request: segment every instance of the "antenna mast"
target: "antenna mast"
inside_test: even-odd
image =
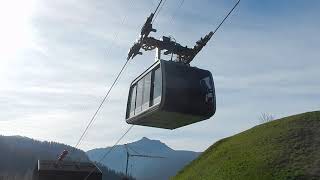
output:
[[[128,144],[124,144],[126,151],[126,169],[125,173],[127,178],[128,176],[128,172],[129,158],[131,157],[135,157],[150,158],[164,158],[166,157],[156,156],[144,155],[140,154],[136,153],[138,154],[130,154],[129,152],[129,148],[131,149],[129,146],[128,148]]]

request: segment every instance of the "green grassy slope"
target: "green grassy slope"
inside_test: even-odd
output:
[[[206,179],[210,180],[243,179],[257,179],[261,180],[266,179],[320,179],[320,111],[296,115],[284,118],[260,125],[241,133],[231,137],[223,139],[214,144],[208,149],[197,159],[183,169],[172,179],[176,180],[187,179]]]

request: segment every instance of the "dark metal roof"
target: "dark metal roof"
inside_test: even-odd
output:
[[[57,161],[49,160],[38,160],[38,164],[37,165],[38,171],[60,171],[85,172],[101,173],[101,170],[91,162],[77,162],[67,161],[59,162],[57,165]]]

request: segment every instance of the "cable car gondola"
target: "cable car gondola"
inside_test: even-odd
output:
[[[126,122],[130,124],[155,127],[169,129],[173,129],[204,120],[213,116],[216,110],[215,103],[215,94],[213,78],[209,71],[201,69],[173,61],[159,60],[138,77],[131,83],[127,105],[126,118]]]
[[[156,49],[156,63],[155,63],[131,83],[128,97],[126,115],[126,122],[130,124],[146,126],[169,129],[173,129],[204,120],[213,116],[216,110],[216,104],[213,78],[209,71],[190,66],[190,63],[212,37],[214,33],[212,31],[203,38],[200,39],[193,48],[189,48],[178,43],[170,37],[163,36],[161,40],[149,36],[151,32],[157,32],[152,26],[152,21],[154,14],[152,13],[147,19],[141,30],[140,37],[129,50],[127,60],[131,59],[138,55],[142,55],[141,49],[147,51]],[[161,50],[165,50],[164,55],[177,55],[177,59],[169,61],[161,60]]]

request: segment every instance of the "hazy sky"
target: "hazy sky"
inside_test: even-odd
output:
[[[124,62],[129,48],[137,37],[146,17],[156,8],[157,0],[59,0],[55,1],[45,0],[0,0],[0,135],[20,135],[43,140],[55,141],[74,145]],[[175,149],[186,149],[202,151],[219,139],[235,134],[259,124],[260,113],[267,112],[279,117],[320,109],[320,55],[319,50],[320,35],[320,1],[316,0],[242,0],[240,5],[212,40],[195,59],[191,65],[210,70],[214,76],[217,96],[217,111],[214,117],[205,121],[174,130],[165,130],[135,126],[122,142],[137,140],[144,136],[162,141]],[[170,35],[183,45],[193,46],[198,39],[216,27],[235,2],[231,0],[186,0],[179,10],[180,0],[167,0],[154,25],[159,31],[152,35],[158,38],[164,35]],[[128,66],[80,147],[85,150],[112,145],[128,126],[124,119],[129,84],[135,77],[154,62],[154,52],[147,52],[142,56],[136,57]]]

